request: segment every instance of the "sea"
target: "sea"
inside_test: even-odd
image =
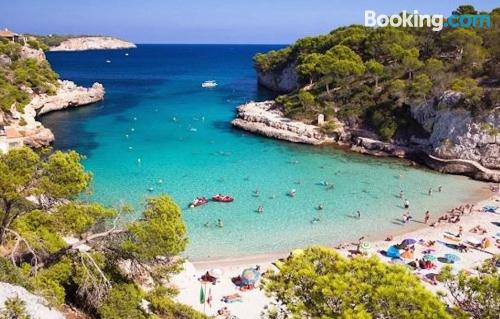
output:
[[[316,244],[331,245],[365,236],[368,240],[403,231],[411,227],[421,227],[422,216],[429,209],[432,217],[462,203],[477,199],[485,185],[462,176],[445,175],[398,160],[360,155],[329,147],[318,147],[295,144],[254,135],[232,127],[230,123],[238,106],[249,101],[259,101],[275,97],[274,93],[258,87],[252,57],[257,53],[282,48],[277,45],[138,45],[137,49],[75,52],[48,52],[47,57],[62,79],[68,79],[87,87],[94,82],[102,82],[106,91],[105,99],[99,103],[44,115],[40,120],[55,133],[55,149],[78,151],[85,156],[84,167],[94,174],[90,193],[82,195],[82,200],[90,200],[117,207],[125,202],[137,209],[127,219],[140,219],[146,197],[169,194],[182,208],[189,235],[189,243],[184,256],[194,260],[283,252],[293,248]],[[187,205],[198,196],[210,197],[215,194],[227,194],[235,199],[230,203],[210,202],[203,206],[190,209]],[[409,225],[402,225],[401,218],[404,211],[401,190],[410,203],[410,212],[414,219]],[[200,87],[205,80],[215,80],[219,86],[209,89]],[[295,197],[287,196],[291,190],[295,190]],[[435,190],[429,197],[428,188]]]

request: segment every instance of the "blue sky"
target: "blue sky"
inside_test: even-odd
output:
[[[123,0],[119,1],[93,0],[80,1],[62,0],[43,1],[39,0],[2,0],[6,2],[2,6],[6,11],[1,14],[0,27],[7,27],[18,32],[45,34],[55,33],[62,34],[105,34],[119,37],[139,43],[262,43],[283,44],[290,43],[303,36],[324,33],[338,26],[364,22],[364,10],[374,10],[378,13],[385,14],[397,13],[403,10],[412,11],[416,9],[421,13],[447,14],[465,1],[435,0],[385,0],[247,0]],[[482,10],[490,10],[495,7],[500,7],[500,1],[483,0],[466,2]]]

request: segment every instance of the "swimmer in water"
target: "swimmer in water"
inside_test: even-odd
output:
[[[261,205],[257,208],[259,209],[257,210],[259,214],[260,214],[264,213],[264,209],[263,205]]]
[[[218,219],[217,223],[217,227],[221,228],[225,227],[224,226],[222,219]]]

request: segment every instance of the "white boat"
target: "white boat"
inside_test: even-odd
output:
[[[111,60],[107,59],[109,60],[106,60],[106,63],[111,63]]]
[[[218,85],[215,80],[209,80],[204,82],[200,85],[204,88],[212,88],[217,86]]]

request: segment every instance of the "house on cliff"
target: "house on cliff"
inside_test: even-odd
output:
[[[24,145],[23,138],[19,131],[15,128],[10,126],[0,126],[0,153],[7,153],[11,149],[20,147]]]
[[[13,42],[17,41],[20,37],[20,35],[14,32],[13,32],[6,28],[0,30],[0,38],[4,38],[8,40]]]

